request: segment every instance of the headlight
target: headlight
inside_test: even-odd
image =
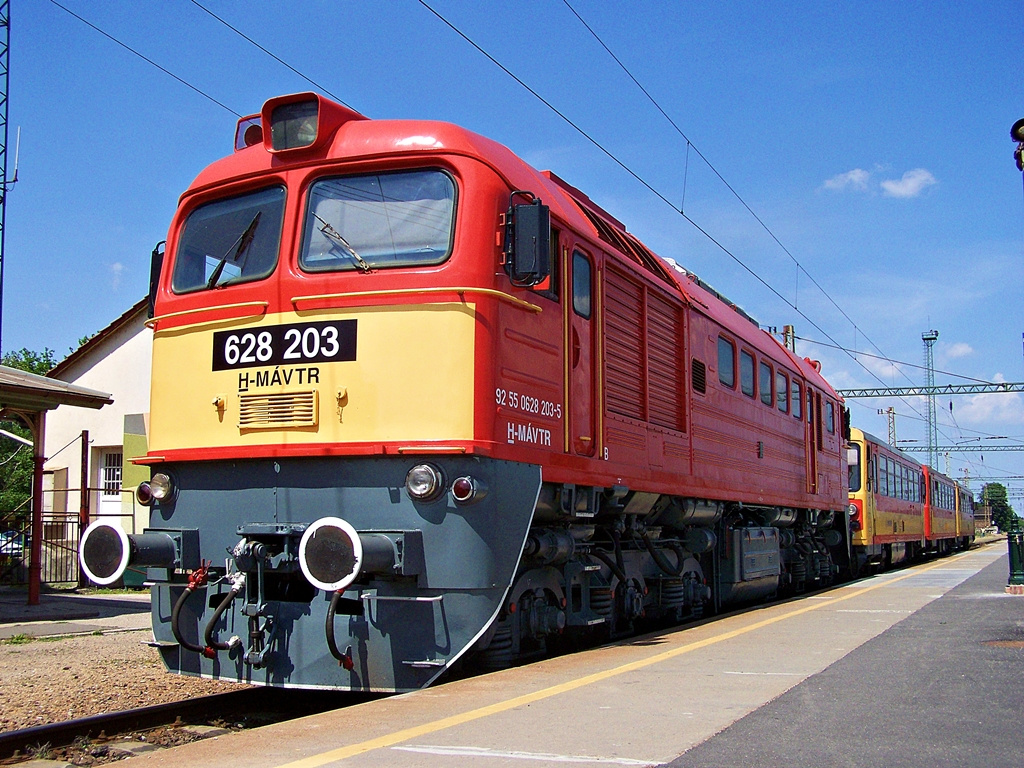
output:
[[[858,511],[858,507],[852,503],[848,505],[848,512],[851,517],[857,516]]]
[[[411,497],[420,501],[430,501],[436,499],[444,490],[444,476],[438,468],[429,464],[421,464],[414,467],[408,472],[406,480],[406,488]]]
[[[149,506],[155,501],[165,501],[173,498],[176,489],[169,476],[163,473],[155,473],[150,480],[140,483],[135,492],[137,501],[144,506]]]

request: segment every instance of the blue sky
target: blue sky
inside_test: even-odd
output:
[[[435,119],[457,123],[504,143],[537,167],[552,169],[615,215],[650,248],[696,272],[767,326],[795,325],[798,336],[921,366],[923,331],[937,329],[936,368],[984,381],[1022,381],[1024,186],[1013,161],[1009,127],[1024,114],[1021,2],[608,2],[593,0],[484,1],[428,0],[432,6],[663,196],[678,205],[718,246],[416,1],[264,3],[203,0],[205,6],[308,77],[371,118]],[[142,3],[59,0],[69,9],[225,105],[220,106],[109,40],[48,0],[13,0],[9,84],[12,161],[16,127],[22,128],[19,180],[8,196],[3,305],[3,350],[51,347],[61,356],[143,297],[150,249],[164,237],[178,196],[205,165],[230,151],[236,115],[256,112],[268,97],[312,88],[310,84],[187,0]],[[997,434],[1024,443],[1024,397],[1004,394],[967,397],[940,400],[940,443],[998,444]],[[798,351],[822,362],[825,375],[838,387],[923,384],[924,371],[801,341]],[[921,401],[851,400],[854,423],[884,437],[888,429],[877,408],[896,407],[898,437],[926,441]],[[995,477],[1024,475],[1024,453],[951,454],[950,474]],[[693,143],[688,144],[573,13],[574,8]],[[938,383],[966,381],[938,373]]]

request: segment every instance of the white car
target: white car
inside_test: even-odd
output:
[[[0,531],[0,556],[7,556],[13,558],[19,558],[23,556],[24,552],[24,535],[14,530]]]

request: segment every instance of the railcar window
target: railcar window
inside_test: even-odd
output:
[[[831,434],[835,434],[835,415],[834,404],[830,401],[826,401],[826,407],[825,424],[827,431]]]
[[[719,379],[720,383],[729,388],[735,388],[735,347],[733,343],[727,339],[720,336],[718,339],[718,363]]]
[[[573,257],[573,307],[576,314],[584,318],[591,318],[591,268],[590,261],[581,253],[576,251]]]
[[[761,402],[769,406],[773,406],[773,396],[772,387],[773,377],[770,365],[762,361],[759,365],[759,389]]]
[[[789,379],[783,372],[776,372],[776,402],[779,410],[785,413],[789,412]]]
[[[798,419],[802,419],[802,388],[800,384],[794,381],[791,399],[793,416]]]
[[[895,480],[896,484],[894,497],[901,500],[904,498],[904,483],[903,466],[898,464],[895,467]]]
[[[753,355],[746,351],[741,350],[740,357],[740,377],[741,391],[746,395],[752,398],[755,397],[755,361]]]
[[[176,293],[184,293],[261,279],[268,276],[277,264],[282,230],[285,195],[284,187],[275,186],[270,188],[202,205],[189,214],[178,241],[172,275],[172,290]]]
[[[455,183],[449,175],[439,170],[419,171],[323,178],[313,184],[309,192],[302,247],[299,258],[300,267],[308,271],[345,271],[438,264],[446,260],[451,252],[455,214]]]
[[[853,442],[849,449],[853,460],[848,466],[848,488],[850,492],[857,492],[861,490],[861,448],[859,444]]]

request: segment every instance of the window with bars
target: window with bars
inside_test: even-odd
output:
[[[123,454],[120,452],[105,452],[103,456],[101,484],[103,496],[120,496],[121,489]]]

